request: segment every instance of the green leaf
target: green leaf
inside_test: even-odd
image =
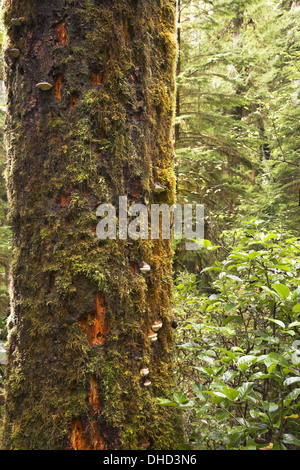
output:
[[[262,289],[266,291],[266,292],[270,294],[276,298],[278,298],[279,297],[277,293],[278,292],[275,292],[268,287],[266,286],[261,286]]]
[[[193,449],[190,445],[186,444],[182,444],[179,446],[179,450],[193,450]]]
[[[243,322],[242,318],[238,315],[233,315],[226,317],[223,322],[224,327],[225,326],[229,323],[233,322],[237,324],[242,324]]]
[[[156,398],[156,400],[160,406],[161,405],[164,406],[168,406],[177,407],[177,404],[173,402],[170,401],[170,400],[162,398]]]
[[[230,416],[230,413],[228,411],[224,410],[218,410],[216,413],[216,418],[219,422],[220,421],[229,416]]]
[[[238,307],[238,305],[231,303],[227,303],[229,304],[225,304],[224,309],[225,313],[227,313],[227,314],[234,310]]]
[[[203,373],[200,375],[203,375],[207,377],[208,376],[212,376],[213,374],[214,373],[212,368],[210,368],[202,366],[194,366],[193,368],[196,370]]]
[[[296,304],[293,308],[293,312],[296,313],[300,313],[300,304]]]
[[[243,282],[243,280],[237,276],[233,275],[226,274],[226,278],[232,279],[232,280],[240,282]]]
[[[283,383],[284,386],[288,386],[292,384],[300,381],[300,377],[290,377],[286,379]]]
[[[300,388],[298,388],[294,390],[288,394],[284,400],[285,405],[286,404],[289,404],[289,402],[297,398],[300,394]]]
[[[200,273],[201,274],[208,271],[221,271],[221,268],[216,267],[212,266],[213,267],[208,267],[203,269]]]
[[[286,299],[290,296],[290,290],[286,285],[282,284],[272,284],[272,288],[279,294],[281,298]]]
[[[197,397],[201,400],[206,400],[206,398],[203,392],[205,390],[203,385],[198,382],[197,382],[193,384],[193,391]]]
[[[253,387],[256,384],[253,382],[245,382],[242,386],[238,388],[239,394],[238,398],[241,399],[242,399],[246,398],[248,394],[252,391]]]
[[[176,286],[176,288],[177,290],[181,290],[185,288],[185,285],[184,284],[180,284]]]
[[[268,320],[276,324],[282,328],[286,329],[284,328],[286,328],[285,324],[281,321],[276,319],[270,318],[268,318]]]
[[[210,409],[211,405],[210,403],[206,403],[197,410],[196,417],[199,419],[203,413],[205,413]]]
[[[177,392],[179,393],[174,393],[173,395],[175,402],[179,404],[183,404],[188,402],[188,400],[185,394],[181,392]]]
[[[248,369],[249,366],[257,361],[257,357],[253,355],[247,355],[239,358],[237,362],[237,365],[243,372]]]
[[[225,385],[222,389],[222,391],[228,399],[233,401],[239,397],[239,391],[235,389],[230,388],[226,386]]]
[[[273,413],[277,411],[279,408],[277,404],[273,403],[269,403],[268,405],[268,409],[269,413]]]
[[[261,372],[258,372],[250,376],[250,380],[258,380],[262,379],[261,380],[266,378],[270,378],[273,376],[269,374],[265,374]]]
[[[283,434],[282,439],[282,441],[286,444],[290,444],[294,445],[298,447],[300,447],[300,439],[298,439],[294,436],[290,434]]]
[[[214,251],[222,247],[220,245],[216,245],[212,247],[209,247],[210,251]]]
[[[233,380],[239,372],[237,371],[232,371],[228,370],[224,373],[223,378],[224,382],[228,382],[227,383]]]
[[[265,364],[268,369],[269,373],[270,372],[269,367],[275,364],[276,364],[280,365],[284,367],[288,367],[289,365],[289,364],[286,359],[282,357],[282,355],[275,353],[271,352],[264,361]]]
[[[254,259],[258,257],[260,257],[266,254],[268,254],[268,252],[266,251],[250,251],[249,254],[249,259],[253,260]]]
[[[201,241],[201,245],[202,244],[204,248],[208,248],[211,247],[212,244],[210,240],[207,240],[205,239]]]

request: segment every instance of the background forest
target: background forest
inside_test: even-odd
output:
[[[174,244],[174,325],[177,337],[177,368],[178,386],[173,401],[160,397],[161,406],[181,407],[184,415],[186,439],[182,449],[300,449],[299,387],[300,303],[299,256],[300,182],[300,1],[284,0],[233,0],[219,1],[179,0],[179,25],[178,29],[179,57],[177,69],[177,112],[174,131],[176,154],[177,197],[179,202],[193,202],[205,205],[205,248],[194,252],[185,252],[185,242]],[[8,313],[8,297],[7,290],[10,238],[4,173],[6,160],[3,139],[5,112],[5,97],[2,85],[0,99],[0,123],[1,127],[0,168],[0,387],[3,383],[6,331],[5,320]],[[0,388],[0,406],[4,403]]]

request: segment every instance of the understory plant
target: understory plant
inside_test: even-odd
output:
[[[202,274],[210,272],[214,276],[210,288],[210,294],[203,294],[202,277],[183,275],[176,283],[174,314],[178,319],[178,393],[174,394],[174,400],[159,399],[160,404],[166,406],[176,406],[184,410],[186,427],[187,443],[183,447],[199,449],[276,450],[300,448],[300,425],[299,412],[300,378],[299,374],[300,358],[300,282],[299,278],[300,260],[300,242],[292,234],[263,230],[260,221],[253,221],[244,225],[241,229],[223,234],[222,245],[227,250],[225,259],[203,270]],[[204,249],[213,250],[222,247],[214,247],[206,240]]]

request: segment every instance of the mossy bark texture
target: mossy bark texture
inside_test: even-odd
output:
[[[11,300],[12,310],[9,322],[9,339],[3,445],[7,449],[74,449],[79,450],[176,449],[183,439],[180,417],[173,408],[158,406],[155,397],[169,397],[173,390],[174,382],[172,363],[174,340],[170,324],[170,311],[172,290],[171,249],[169,241],[98,240],[94,231],[97,223],[96,210],[99,204],[108,203],[118,206],[118,196],[127,196],[130,202],[173,204],[175,185],[172,163],[173,153],[171,129],[174,107],[174,80],[176,60],[175,0],[4,0],[4,19],[7,30],[5,53],[8,100],[7,133],[8,162],[7,177],[13,229]],[[148,336],[155,320],[163,323],[156,342],[151,342]],[[146,387],[139,371],[148,367],[151,385]],[[161,183],[168,190],[158,195],[154,192],[155,181]],[[138,267],[143,260],[152,268],[149,273],[142,273]]]

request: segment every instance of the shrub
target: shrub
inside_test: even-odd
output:
[[[300,299],[299,260],[300,242],[289,233],[274,231],[267,232],[260,228],[260,221],[247,223],[237,231],[224,233],[224,239],[232,240],[227,259],[201,271],[214,273],[215,279],[212,283],[213,294],[209,296],[200,292],[201,279],[184,275],[176,283],[174,312],[179,319],[178,372],[180,392],[175,394],[173,402],[160,397],[159,402],[165,406],[177,406],[185,410],[188,445],[182,446],[203,449],[283,449],[300,448],[299,402],[300,388],[299,368],[300,364]],[[207,249],[217,249],[206,242]]]

